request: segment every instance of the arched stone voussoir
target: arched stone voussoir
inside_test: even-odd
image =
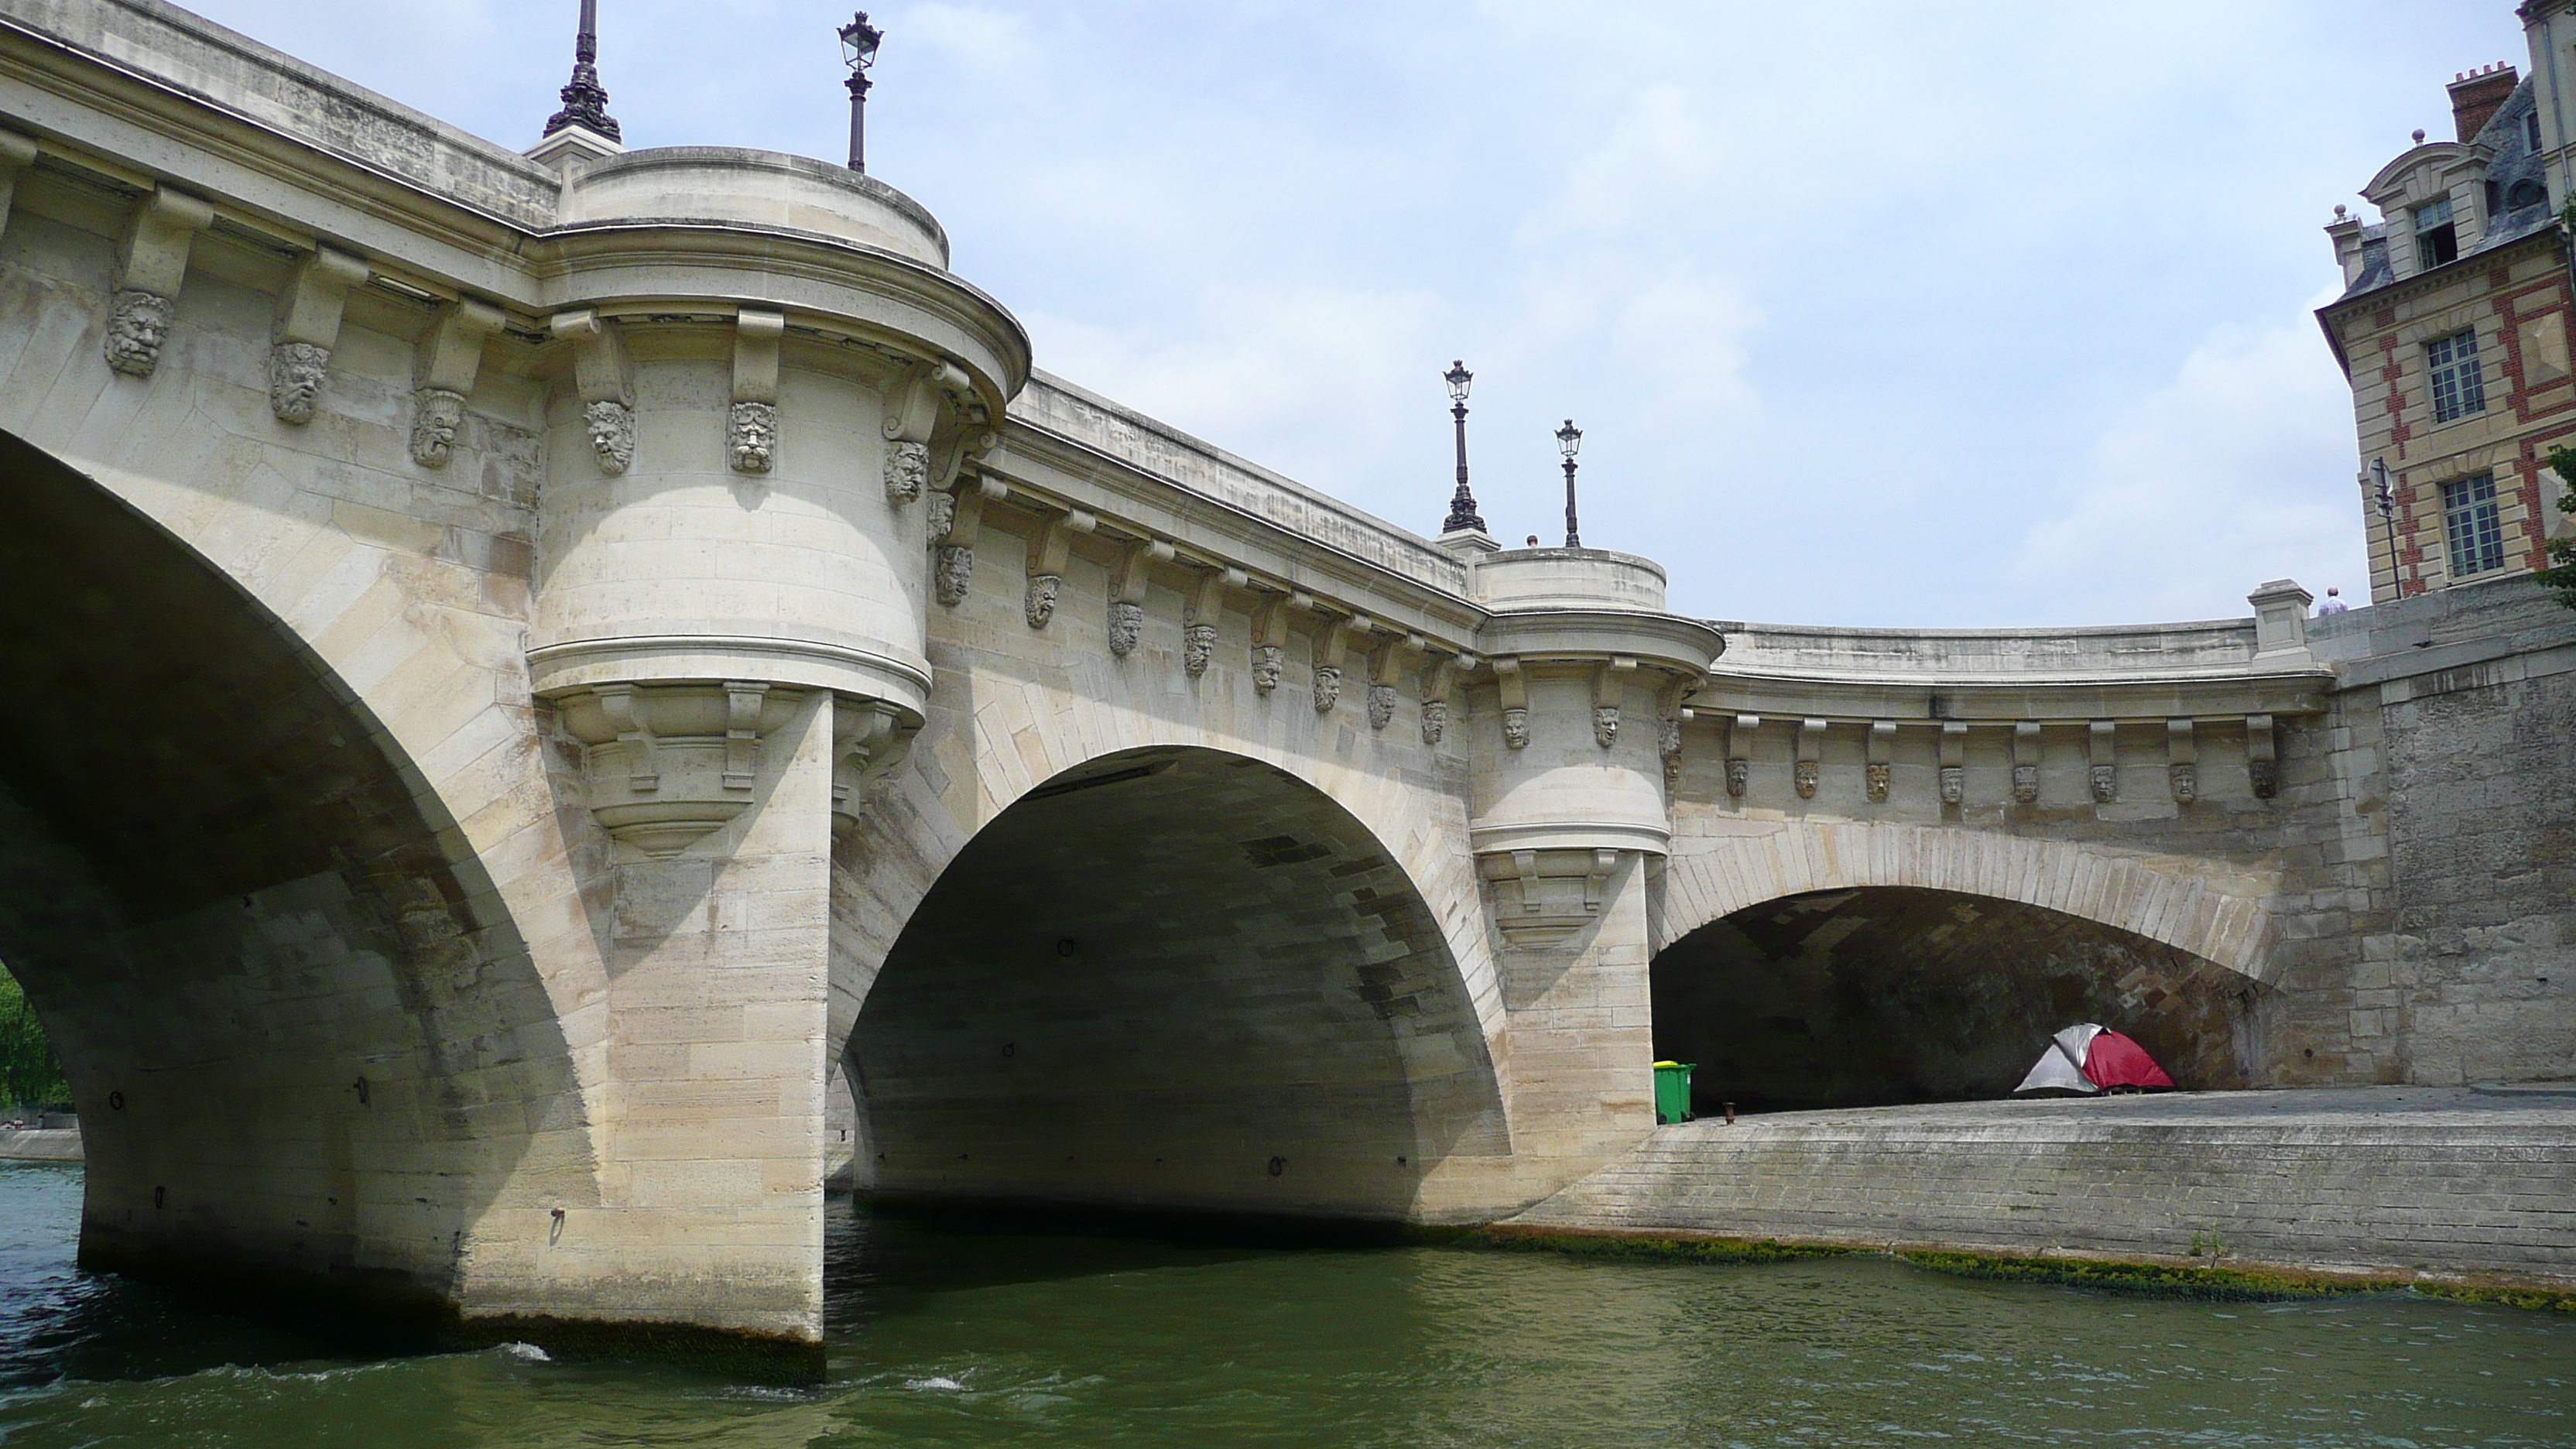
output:
[[[1788,821],[1675,839],[1655,939],[1657,949],[1747,907],[1789,895],[1883,886],[1914,887],[2021,902],[2111,926],[2184,950],[2257,982],[2271,984],[2277,926],[2266,903],[2275,882],[2260,871],[2177,857],[2123,852],[2087,844],[1909,824]]]

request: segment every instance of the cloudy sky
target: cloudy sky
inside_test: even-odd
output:
[[[2249,588],[2276,576],[2366,592],[2348,393],[2310,314],[2338,281],[2321,225],[2419,128],[2450,136],[2444,85],[2458,70],[2526,56],[2509,0],[2170,0],[2138,7],[2053,3],[1784,5],[1774,0],[1372,0],[886,2],[872,12],[888,34],[871,103],[871,172],[927,204],[953,236],[956,269],[1017,311],[1043,366],[1413,529],[1436,531],[1452,481],[1443,369],[1460,356],[1477,372],[1470,441],[1482,510],[1498,537],[1563,533],[1554,428],[1569,415],[1583,427],[1583,541],[1663,561],[1677,609],[1713,617],[1846,624],[1997,626],[2242,616]],[[730,143],[839,159],[846,134],[834,11],[790,0],[602,0],[602,71],[629,146]],[[576,0],[195,0],[192,9],[512,147],[532,144],[567,70]]]

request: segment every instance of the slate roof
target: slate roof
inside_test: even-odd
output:
[[[2492,157],[2486,169],[2489,203],[2489,226],[2485,234],[2449,266],[2521,240],[2552,225],[2555,217],[2548,203],[2543,158],[2528,144],[2527,119],[2537,106],[2533,79],[2526,77],[2472,141],[2488,149]],[[2367,226],[2362,233],[2362,271],[2336,302],[2348,301],[2397,282],[2388,257],[2384,225]],[[2504,201],[2522,181],[2537,186],[2541,200],[2510,210],[2504,209]]]

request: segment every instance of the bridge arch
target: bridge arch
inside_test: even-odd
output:
[[[1864,1106],[2000,1095],[2010,1090],[2058,1026],[2096,1019],[2140,1038],[2186,1088],[2237,1088],[2259,1078],[2266,929],[2253,879],[2183,873],[2174,863],[2118,857],[2069,844],[1918,827],[1795,824],[1767,835],[1690,842],[1667,871],[1661,941],[1651,969],[1657,1056],[1696,1062],[1696,1104],[1712,1113],[1731,1100],[1745,1110]]]
[[[1439,1214],[1444,1178],[1500,1161],[1510,1150],[1497,1078],[1475,1002],[1440,918],[1378,831],[1319,787],[1271,761],[1208,746],[1163,744],[1114,751],[1030,784],[944,860],[858,993],[843,1066],[864,1104],[858,1180],[877,1195],[1058,1202],[1388,1218]]]
[[[13,707],[0,712],[0,948],[65,1061],[88,1149],[81,1255],[91,1265],[297,1276],[443,1313],[489,1277],[487,1308],[528,1302],[531,1284],[494,1265],[493,1236],[541,1237],[543,1214],[522,1164],[540,1161],[558,1202],[592,1196],[585,1108],[549,996],[488,875],[423,776],[353,689],[277,616],[179,537],[42,450],[0,433],[0,664],[12,682]]]

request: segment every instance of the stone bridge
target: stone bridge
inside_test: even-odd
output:
[[[2526,1078],[2576,1073],[2576,996],[2567,988],[2569,629],[2532,591],[2470,590],[2314,622],[2296,585],[2265,585],[2248,620],[2115,629],[1947,633],[1800,629],[1676,616],[1657,563],[1604,549],[1499,549],[1479,531],[1417,537],[1043,373],[1004,306],[951,273],[941,227],[900,192],[836,166],[750,150],[487,144],[153,0],[0,0],[0,653],[15,684],[0,739],[0,949],[62,1049],[89,1142],[85,1259],[130,1268],[294,1275],[499,1330],[530,1320],[708,1330],[809,1350],[820,1341],[823,1193],[837,1156],[875,1194],[1460,1222],[1517,1212],[1640,1141],[1658,1054],[1700,1061],[1704,1094],[1783,1105],[1932,1099],[2008,1088],[2044,1031],[2078,1016],[2119,1022],[2202,1086]]]

